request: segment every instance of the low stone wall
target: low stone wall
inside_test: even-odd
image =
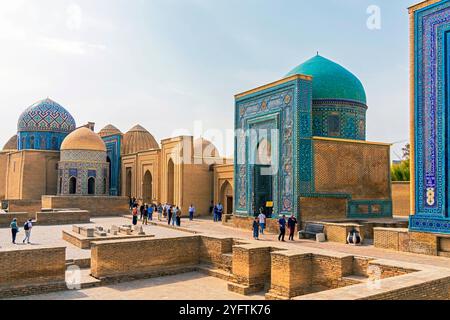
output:
[[[429,255],[435,256],[439,254],[439,244],[441,238],[450,238],[448,235],[440,235],[428,233],[415,232],[411,232],[407,229],[379,228],[374,228],[374,247],[398,251]]]
[[[218,237],[214,237],[200,236],[199,247],[200,262],[204,263],[211,264],[220,269],[229,271],[230,262],[228,258],[227,254],[231,254],[234,242],[234,239],[225,237],[223,238]]]
[[[18,295],[23,295],[39,293],[63,289],[65,288],[65,270],[66,266],[65,253],[66,247],[49,247],[47,248],[0,251],[0,289],[0,297],[6,297]]]
[[[129,214],[129,199],[126,197],[100,196],[42,196],[42,207],[46,209],[53,209],[76,208],[89,211],[92,217],[120,216]]]
[[[37,212],[35,216],[36,222],[39,225],[56,225],[90,223],[90,212],[85,210],[75,210],[73,211],[68,211],[46,212]]]
[[[317,222],[313,222],[324,225],[324,231],[327,241],[340,243],[347,244],[347,238],[349,233],[353,230],[359,231],[364,240],[365,236],[365,229],[363,225],[352,223],[339,223]]]
[[[409,217],[411,213],[410,206],[410,182],[392,182],[392,187],[391,185],[392,193],[393,215],[398,216]]]
[[[100,241],[110,241],[130,239],[143,239],[154,238],[154,235],[134,235],[112,236],[98,237],[90,238],[82,236],[74,232],[66,231],[62,230],[62,239],[81,249],[91,249],[92,243]]]
[[[35,212],[41,211],[42,205],[42,204],[41,200],[5,200],[8,201],[8,211],[13,213],[14,212],[26,212],[32,214],[37,213]]]
[[[11,223],[14,218],[17,218],[17,223],[19,227],[19,228],[23,226],[24,223],[30,219],[34,219],[36,214],[24,212],[18,212],[16,213],[9,213],[3,214],[5,213],[0,213],[0,228],[9,228]]]
[[[99,279],[106,278],[112,278],[145,275],[151,276],[158,275],[167,268],[178,268],[193,267],[199,264],[199,237],[197,236],[165,239],[142,239],[106,241],[93,242],[91,246],[91,270],[92,276]]]

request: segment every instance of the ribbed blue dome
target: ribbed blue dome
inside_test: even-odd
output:
[[[38,131],[54,132],[69,133],[77,127],[74,119],[68,111],[60,105],[51,99],[47,98],[36,103],[31,106],[24,111],[19,118],[18,123],[18,132],[40,132]]]
[[[336,63],[319,55],[317,55],[295,68],[286,75],[290,76],[298,74],[308,75],[313,77],[313,100],[324,99],[351,100],[366,104],[366,94],[363,86],[360,80],[348,70]]]

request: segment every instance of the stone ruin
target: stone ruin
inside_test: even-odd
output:
[[[144,231],[142,226],[135,226],[134,229],[132,225],[121,225],[123,226],[112,225],[110,229],[106,229],[102,226],[88,227],[82,227],[74,225],[72,231],[75,233],[88,238],[100,237],[117,236],[129,235],[129,236],[138,234],[139,235],[147,235]]]

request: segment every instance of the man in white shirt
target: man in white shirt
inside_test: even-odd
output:
[[[264,235],[264,232],[266,224],[266,216],[261,209],[259,216],[258,216],[261,232],[262,235]]]
[[[28,244],[30,244],[30,240],[32,225],[32,219],[30,219],[24,224],[25,238],[23,241],[24,244],[25,242],[26,240]]]

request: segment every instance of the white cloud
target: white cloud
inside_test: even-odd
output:
[[[102,51],[106,49],[105,45],[92,44],[80,41],[75,41],[63,39],[42,37],[36,41],[36,45],[55,51],[62,53],[80,55],[86,54],[89,50]]]
[[[70,4],[67,8],[66,13],[67,11],[67,18],[66,25],[69,30],[73,31],[80,30],[82,25],[83,17],[83,13],[81,7],[77,4]]]

